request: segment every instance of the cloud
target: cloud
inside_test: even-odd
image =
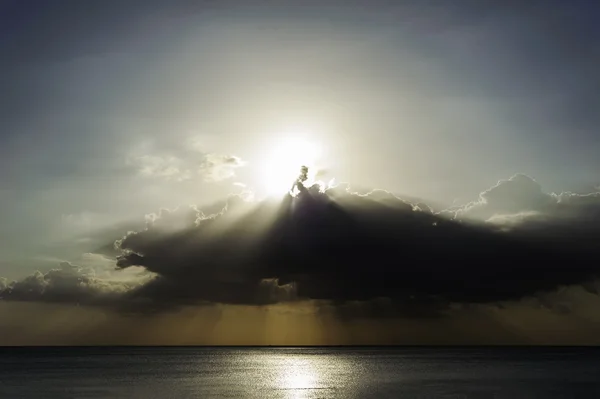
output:
[[[576,219],[584,218],[588,220],[592,218],[596,220],[600,217],[600,192],[581,194],[569,192],[557,193],[547,193],[543,191],[541,186],[532,178],[523,174],[518,174],[506,180],[500,180],[496,185],[481,193],[479,199],[464,206],[445,211],[444,214],[451,215],[457,220],[468,219],[482,220],[494,223],[523,224],[524,222],[547,221],[572,223]]]
[[[235,176],[235,169],[244,166],[245,162],[235,155],[225,155],[207,152],[193,137],[186,140],[162,142],[151,142],[143,143],[128,155],[127,164],[135,168],[138,174],[147,178],[157,178],[169,181],[181,182],[190,180],[200,176],[207,182],[216,182],[228,179]]]
[[[153,177],[164,178],[165,180],[184,181],[192,178],[192,172],[181,158],[170,156],[143,155],[138,157],[134,161],[139,169],[139,173],[143,176],[148,177]]]
[[[524,175],[517,175],[483,192],[479,200],[444,215],[435,212],[426,204],[404,200],[385,190],[357,193],[351,191],[348,185],[299,187],[299,195],[257,202],[234,196],[207,207],[181,207],[147,215],[145,228],[128,233],[114,243],[120,256],[115,263],[120,272],[99,278],[69,264],[46,274],[38,273],[3,289],[4,299],[56,301],[98,301],[106,297],[125,307],[135,304],[151,309],[163,309],[188,305],[215,303],[257,305],[304,301],[335,305],[341,314],[405,315],[411,317],[437,317],[447,312],[453,304],[496,304],[543,296],[567,286],[595,287],[595,280],[600,268],[594,260],[598,255],[598,194],[545,194],[534,180]],[[114,275],[141,268],[154,277],[126,284],[114,282]],[[471,222],[476,216],[488,222]]]
[[[470,221],[474,220],[483,221],[491,228],[495,228],[510,233],[512,237],[531,242],[536,241],[557,249],[567,247],[574,251],[581,251],[588,254],[596,252],[597,243],[600,238],[600,192],[582,194],[569,192],[555,193],[546,193],[535,180],[525,175],[519,174],[507,180],[501,180],[493,187],[481,193],[479,200],[441,213],[457,220]]]
[[[149,280],[150,276],[147,272],[133,269],[131,273],[122,274],[114,272],[114,261],[97,254],[85,254],[82,258],[83,265],[78,265],[67,262],[61,262],[58,268],[53,269],[45,273],[38,271],[20,280],[9,282],[5,279],[0,279],[0,298],[11,301],[33,301],[63,303],[94,304],[115,305],[122,299],[124,294],[140,284]]]
[[[206,181],[211,182],[216,182],[229,179],[235,176],[235,169],[244,166],[245,163],[238,157],[231,155],[207,154],[200,166],[200,172]]]
[[[456,210],[455,218],[459,219],[466,218],[474,218],[486,220],[501,215],[510,215],[541,211],[555,200],[551,195],[543,193],[541,186],[532,178],[523,174],[517,174],[506,180],[501,180],[494,186],[486,190],[481,193],[478,200],[470,203]]]
[[[451,303],[485,303],[518,299],[565,285],[582,283],[592,279],[598,270],[589,260],[590,253],[577,250],[566,242],[563,247],[544,246],[532,238],[500,234],[490,227],[455,221],[433,214],[428,207],[407,202],[381,189],[365,194],[357,194],[339,186],[323,191],[306,187],[297,198],[286,197],[283,202],[246,202],[233,196],[220,213],[207,216],[199,211],[190,217],[188,225],[175,232],[149,226],[146,230],[129,234],[118,244],[125,253],[118,261],[118,267],[141,266],[160,276],[148,285],[140,288],[136,294],[163,304],[186,303],[197,301],[260,304],[299,299],[338,301],[361,301],[388,297],[400,308],[439,308]],[[533,209],[550,198],[531,190],[525,195],[518,194],[515,200],[510,199],[511,190],[490,189],[482,197],[486,202],[476,206],[491,206],[513,212],[523,208],[511,203],[524,204]],[[530,182],[523,176],[509,182],[527,187]]]

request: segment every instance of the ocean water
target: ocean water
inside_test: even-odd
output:
[[[220,348],[174,347],[139,348],[132,347],[56,348],[0,348],[0,398],[272,398],[453,398],[511,398],[600,398],[600,350],[592,348]]]

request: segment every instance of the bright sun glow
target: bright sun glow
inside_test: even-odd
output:
[[[291,190],[294,183],[299,176],[302,166],[308,166],[309,172],[307,184],[314,182],[314,177],[317,171],[318,167],[317,163],[321,155],[321,147],[315,143],[299,138],[285,138],[275,143],[266,161],[263,176],[264,187],[269,195],[282,195]]]

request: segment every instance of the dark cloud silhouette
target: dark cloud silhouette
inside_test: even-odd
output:
[[[548,246],[530,236],[500,232],[492,226],[456,221],[435,214],[425,205],[414,205],[382,190],[361,194],[351,193],[343,185],[324,191],[318,186],[308,187],[299,184],[300,192],[297,197],[286,196],[282,202],[248,203],[234,196],[220,213],[207,217],[199,211],[189,219],[193,224],[174,232],[151,225],[145,230],[127,235],[119,244],[125,254],[119,258],[118,266],[124,268],[137,264],[157,274],[158,278],[134,293],[162,304],[197,301],[237,303],[269,303],[299,298],[340,301],[388,298],[401,307],[459,302],[480,303],[515,299],[565,285],[585,282],[593,278],[598,269],[590,259],[596,252],[584,250],[566,241],[562,246]],[[498,185],[482,194],[483,202],[464,208],[491,207],[515,214],[542,209],[559,196],[547,195],[533,189],[535,182],[522,174]],[[568,197],[570,201],[580,203],[582,198]]]
[[[227,201],[202,209],[193,206],[161,211],[147,216],[145,229],[129,233],[114,244],[120,255],[115,263],[120,270],[139,265],[156,276],[136,286],[100,286],[98,281],[78,271],[64,267],[44,275],[40,273],[1,289],[4,299],[80,301],[106,303],[105,297],[124,306],[136,304],[155,309],[202,303],[219,303],[259,305],[300,300],[310,300],[336,307],[342,316],[353,314],[387,315],[400,313],[411,317],[439,315],[452,304],[475,304],[496,303],[540,295],[563,286],[579,284],[588,292],[595,292],[598,250],[595,245],[600,232],[596,224],[600,208],[600,194],[545,194],[534,180],[524,175],[517,175],[483,192],[478,201],[451,211],[436,213],[426,204],[406,201],[384,190],[376,190],[363,194],[351,192],[348,186],[340,185],[325,189],[319,185],[305,187],[299,178],[297,195],[257,202],[231,196]]]

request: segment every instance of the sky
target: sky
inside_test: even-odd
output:
[[[0,344],[200,344],[511,343],[548,344],[599,343],[597,266],[600,207],[600,121],[595,104],[600,103],[599,7],[588,1],[364,1],[89,1],[0,0],[0,199],[0,314]],[[308,176],[289,194],[303,164],[309,166]]]

